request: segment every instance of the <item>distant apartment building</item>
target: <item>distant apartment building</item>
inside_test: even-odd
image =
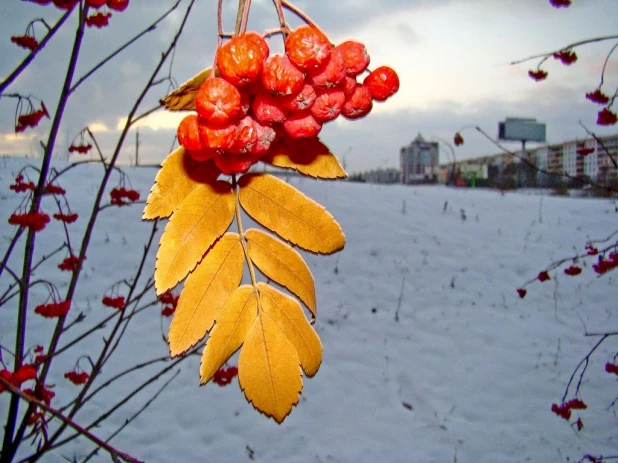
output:
[[[439,142],[427,142],[420,134],[407,146],[400,149],[401,182],[405,184],[424,183],[432,183],[437,182],[440,174],[439,161]]]

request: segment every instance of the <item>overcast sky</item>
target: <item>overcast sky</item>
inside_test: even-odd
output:
[[[351,38],[365,43],[371,57],[370,68],[388,64],[398,72],[402,84],[399,92],[385,103],[377,103],[369,116],[359,121],[338,120],[325,126],[320,137],[337,154],[344,157],[349,173],[381,167],[399,167],[399,149],[421,133],[425,138],[440,137],[450,141],[454,133],[464,126],[479,125],[495,137],[498,121],[508,117],[534,117],[547,124],[547,140],[551,143],[586,137],[579,120],[600,135],[618,132],[618,127],[602,128],[595,125],[598,107],[585,99],[585,93],[597,88],[604,59],[616,40],[587,45],[576,50],[580,60],[569,68],[550,58],[544,67],[549,73],[548,80],[537,83],[527,77],[527,71],[536,66],[536,61],[510,67],[510,61],[553,50],[589,37],[617,34],[618,2],[614,0],[575,0],[569,9],[555,9],[545,0],[300,0],[295,3],[319,24],[335,44]],[[59,156],[65,156],[68,144],[83,127],[91,126],[108,152],[114,145],[120,124],[180,22],[182,11],[178,11],[156,30],[103,69],[77,91],[69,103],[57,146]],[[94,63],[151,22],[172,4],[173,0],[132,0],[126,12],[113,14],[108,29],[88,29],[78,67],[77,76],[88,70]],[[7,92],[36,95],[54,112],[70,51],[76,19],[75,15]],[[198,0],[178,48],[173,68],[173,75],[180,83],[211,64],[216,40],[216,0]],[[10,42],[10,36],[23,34],[29,21],[41,16],[51,24],[63,13],[53,7],[15,0],[0,0],[0,80],[7,76],[27,53]],[[15,99],[0,98],[0,154],[39,154],[39,141],[46,135],[51,123],[45,119],[37,129],[14,135]],[[140,155],[144,162],[160,162],[168,153],[180,116],[162,111],[142,121]],[[271,0],[253,0],[249,27],[260,31],[277,26],[277,17]],[[462,159],[494,153],[498,150],[473,130],[464,130],[465,145],[456,151]],[[606,71],[606,93],[612,93],[618,85],[618,51]],[[225,0],[225,30],[232,30],[237,0]],[[147,109],[168,91],[166,84],[154,89],[142,109]],[[128,163],[134,152],[134,134],[122,155],[122,161]],[[273,50],[281,50],[281,38],[275,35],[270,41]],[[300,23],[289,13],[287,17],[294,26]],[[37,37],[43,37],[43,29],[37,26]]]

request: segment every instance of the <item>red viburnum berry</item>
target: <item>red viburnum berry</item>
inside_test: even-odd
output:
[[[338,45],[336,49],[341,52],[346,68],[346,72],[348,76],[356,76],[366,69],[370,62],[370,57],[365,46],[361,43],[353,41],[347,41]]]
[[[270,123],[274,122],[279,123],[284,121],[287,115],[287,111],[283,107],[282,101],[265,92],[259,92],[256,96],[252,104],[252,109],[253,113],[258,120],[262,122]]]
[[[192,114],[186,116],[179,124],[177,131],[178,142],[188,151],[201,151],[207,147],[202,142],[199,135],[198,124],[199,120],[198,115]]]
[[[86,383],[89,377],[89,374],[85,372],[70,371],[66,373],[63,376],[71,382],[76,385],[81,385]]]
[[[363,84],[368,87],[372,98],[377,101],[384,101],[398,91],[400,84],[398,75],[392,68],[385,66],[381,66],[373,71],[364,79]]]
[[[297,113],[289,117],[283,124],[283,126],[287,134],[294,138],[308,138],[317,136],[322,128],[322,124],[314,118],[310,111],[306,111]]]
[[[571,0],[549,0],[551,5],[556,8],[565,7],[569,7],[571,4]]]
[[[298,112],[308,110],[314,102],[316,98],[316,91],[313,86],[308,83],[304,83],[300,91],[294,94],[278,98],[278,100],[284,109],[288,110],[291,112]]]
[[[38,45],[36,38],[29,35],[25,35],[21,36],[11,36],[11,42],[22,48],[32,50],[36,49]]]
[[[341,114],[348,119],[357,119],[366,116],[371,111],[373,104],[370,91],[367,86],[358,84],[351,94],[345,98],[347,99],[342,107]]]
[[[103,305],[120,310],[124,309],[125,307],[125,297],[123,296],[113,297],[113,298],[109,296],[104,296],[102,300]]]
[[[214,77],[206,80],[200,87],[196,95],[196,99],[195,104],[198,115],[206,121],[215,124],[224,124],[237,116],[240,112],[240,93],[236,87],[222,78]]]
[[[257,131],[254,124],[254,119],[250,116],[246,116],[237,124],[237,135],[229,151],[236,154],[246,154],[252,152],[255,144],[257,141]]]
[[[264,60],[259,59],[264,55],[254,38],[248,38],[246,34],[243,34],[233,37],[220,48],[217,53],[217,64],[220,75],[227,81],[236,86],[240,86],[245,85],[255,80],[260,74]]]
[[[58,266],[58,268],[62,271],[70,271],[72,272],[76,270],[79,264],[79,258],[76,256],[71,255],[63,260]]]
[[[267,91],[275,95],[285,96],[299,92],[303,86],[305,78],[304,73],[294,65],[286,55],[278,55],[271,55],[264,63],[262,73],[262,84]]]
[[[42,304],[34,308],[36,313],[46,318],[56,318],[61,317],[66,315],[70,309],[71,304],[70,300],[59,302],[46,304]]]
[[[23,181],[23,177],[24,176],[20,175],[15,178],[15,183],[10,185],[9,188],[17,193],[35,189],[35,184],[31,181],[27,182],[27,183]]]
[[[286,53],[292,62],[301,69],[306,71],[316,69],[326,62],[330,54],[333,47],[327,37],[315,27],[306,24],[298,27],[290,32],[285,42]]]
[[[572,265],[567,268],[564,269],[564,273],[567,275],[571,276],[575,276],[581,274],[582,270],[580,267]]]
[[[591,101],[598,104],[604,105],[608,103],[609,101],[609,97],[603,93],[600,89],[601,88],[597,88],[594,92],[586,93],[586,98]]]
[[[324,88],[326,89],[334,87],[341,83],[346,76],[346,66],[341,52],[336,48],[331,51],[330,56],[323,65],[316,69],[308,72],[308,76],[311,83],[315,88]]]
[[[542,271],[538,274],[537,278],[540,282],[544,282],[549,280],[551,279],[549,273],[546,271]]]
[[[161,314],[163,316],[168,317],[174,314],[175,312],[175,307],[171,306],[167,306],[162,309]]]
[[[560,406],[554,403],[551,407],[551,411],[562,418],[568,421],[570,419],[571,415],[571,410],[567,407],[564,406],[564,404],[560,405]]]
[[[553,56],[556,59],[560,61],[564,64],[568,66],[577,61],[577,54],[574,52],[570,50],[561,50],[561,51],[554,53]]]
[[[597,123],[598,125],[607,126],[616,124],[618,121],[618,116],[613,112],[607,108],[603,108],[603,110],[598,113]]]
[[[236,138],[237,132],[237,125],[231,121],[221,125],[210,124],[201,122],[198,127],[200,139],[205,147],[211,150],[227,150],[231,148]]]
[[[463,145],[464,141],[464,140],[461,134],[459,132],[454,135],[454,142],[455,146],[459,146]]]
[[[526,295],[527,294],[527,290],[523,288],[517,288],[517,292],[519,296],[519,297],[523,299]]]
[[[323,123],[337,118],[341,112],[342,107],[345,102],[345,95],[342,90],[334,89],[327,89],[323,90],[318,90],[315,101],[310,109],[312,115],[318,122]]]
[[[546,79],[548,75],[546,71],[539,69],[537,71],[529,70],[528,73],[529,77],[536,81],[540,81]]]
[[[123,11],[128,7],[129,1],[130,0],[107,0],[107,7],[113,10],[118,11]]]
[[[223,367],[216,371],[213,377],[213,382],[218,385],[222,387],[230,384],[233,379],[238,373],[237,367],[231,366],[233,367],[223,368]]]
[[[66,190],[65,190],[61,187],[57,185],[51,184],[47,184],[44,189],[43,194],[64,195],[66,194]]]

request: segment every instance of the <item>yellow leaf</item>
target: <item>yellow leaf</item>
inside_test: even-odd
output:
[[[277,167],[294,169],[305,175],[318,178],[329,179],[346,178],[347,174],[337,159],[323,143],[317,138],[310,139],[285,139],[284,141],[273,146],[270,151],[261,161]]]
[[[239,383],[247,399],[259,410],[268,416],[272,416],[280,424],[291,411],[292,407],[298,403],[302,385],[301,371],[297,352],[293,345],[272,318],[261,310],[249,330],[239,357]]]
[[[255,289],[250,285],[243,285],[236,289],[224,304],[216,318],[216,324],[211,331],[202,355],[200,370],[201,384],[208,382],[225,361],[242,345],[249,330],[257,315],[257,301]]]
[[[341,249],[345,243],[345,237],[340,226],[324,207],[315,202],[287,183],[271,175],[263,174],[245,174],[239,180],[240,189],[239,198],[242,206],[248,214],[258,222],[292,243],[312,252],[328,254]]]
[[[167,290],[173,288],[180,281],[193,269],[210,247],[228,228],[233,218],[235,209],[235,200],[229,182],[218,181],[212,184],[202,184],[196,187],[187,197],[168,223],[161,238],[156,262],[155,277],[155,286],[157,294],[161,294]]]
[[[242,278],[244,261],[243,253],[238,234],[234,233],[226,233],[206,255],[202,261],[188,277],[178,302],[176,310],[169,331],[169,343],[171,355],[175,356],[184,352],[201,340],[211,328],[221,308],[240,283]]]
[[[287,244],[258,229],[250,229],[245,232],[245,237],[248,241],[248,247],[249,255],[254,264],[269,278],[286,287],[303,301],[314,316],[316,315],[316,306],[315,285],[313,277],[309,268],[299,253]]]
[[[300,305],[295,299],[260,281],[257,285],[260,295],[260,305],[263,310],[279,327],[297,350],[301,365],[307,376],[311,377],[317,373],[322,359],[322,344],[315,330],[309,323]]]
[[[174,111],[195,110],[195,95],[204,81],[210,76],[210,68],[207,68],[191,78],[161,100],[161,102],[167,110]]]
[[[147,220],[168,217],[175,211],[186,197],[201,183],[213,183],[220,173],[212,159],[205,162],[196,162],[186,155],[183,146],[174,151],[162,162],[162,166],[157,175],[146,204],[142,218]]]

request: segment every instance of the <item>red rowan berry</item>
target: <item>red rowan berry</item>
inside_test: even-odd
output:
[[[244,154],[252,152],[255,144],[257,141],[257,132],[255,127],[253,118],[251,116],[247,116],[240,121],[239,122],[237,128],[237,135],[231,148],[230,149],[231,152],[237,154]]]
[[[609,97],[603,93],[600,89],[601,88],[597,88],[594,92],[586,93],[586,98],[591,101],[598,104],[604,105],[608,103],[609,101]]]
[[[579,275],[582,271],[583,270],[579,267],[573,265],[563,270],[566,275],[573,276]]]
[[[186,116],[179,124],[177,131],[178,142],[188,151],[201,151],[207,147],[202,142],[200,138],[198,129],[199,123],[198,115],[192,114]]]
[[[271,55],[264,63],[262,73],[262,84],[267,91],[273,94],[284,96],[296,93],[302,89],[305,77],[303,72],[294,65],[286,55]]]
[[[618,115],[613,112],[607,108],[603,108],[603,110],[598,113],[597,122],[598,125],[607,126],[616,124],[618,121]]]
[[[194,161],[201,162],[208,160],[221,154],[216,150],[205,148],[203,150],[197,151],[190,151],[186,150],[187,155],[193,159]]]
[[[282,101],[273,97],[269,94],[265,92],[262,92],[257,94],[252,104],[252,109],[253,113],[258,120],[262,122],[283,122],[287,116],[287,112],[283,107]]]
[[[346,76],[343,81],[343,85],[342,88],[346,97],[347,97],[352,94],[355,90],[357,85],[358,85],[356,80],[354,77]]]
[[[454,137],[454,142],[455,146],[459,146],[463,145],[464,141],[464,140],[460,133],[456,133]]]
[[[518,287],[517,292],[519,296],[519,297],[523,299],[526,295],[527,294],[527,290],[523,288],[519,288]]]
[[[246,39],[253,41],[258,46],[260,50],[260,54],[258,56],[260,63],[263,63],[269,55],[270,51],[269,47],[267,42],[262,35],[255,31],[250,31],[245,34]]]
[[[59,9],[68,10],[75,6],[78,2],[80,0],[53,0],[54,5]]]
[[[538,277],[537,277],[540,282],[543,282],[547,281],[551,279],[547,271],[541,271],[540,273],[539,271]]]
[[[123,11],[128,7],[129,1],[130,0],[107,0],[107,7],[113,10],[118,11]]]
[[[559,60],[564,64],[568,66],[577,61],[577,54],[574,52],[570,50],[562,50],[562,51],[552,54],[554,58]]]
[[[201,121],[198,128],[200,139],[205,147],[211,150],[226,150],[231,148],[235,140],[237,132],[237,127],[235,123],[230,122],[220,125],[209,124]]]
[[[341,112],[342,107],[345,101],[345,95],[342,90],[334,89],[318,90],[315,102],[313,104],[310,109],[312,115],[317,121],[323,123],[335,119]]]
[[[292,112],[297,112],[309,109],[316,99],[316,92],[313,86],[305,82],[300,91],[294,94],[278,98],[278,100],[282,106],[284,108]]]
[[[363,83],[367,86],[371,94],[372,99],[379,101],[384,101],[398,91],[400,84],[398,76],[392,68],[385,66],[381,66],[373,71],[365,78]]]
[[[261,156],[265,154],[269,151],[271,145],[274,141],[276,137],[276,133],[273,127],[267,124],[262,124],[259,120],[255,120],[254,123],[257,135],[257,140],[253,147],[251,153],[255,155],[259,155]]]
[[[250,167],[259,160],[259,156],[248,154],[242,154],[244,155],[228,156],[220,156],[215,159],[216,166],[225,174],[228,175],[243,173],[247,172]]]
[[[236,86],[241,86],[250,83],[258,77],[261,71],[263,62],[260,58],[263,56],[263,52],[253,38],[249,38],[244,34],[232,38],[222,46],[217,53],[217,65],[220,75],[226,80]]]
[[[366,116],[371,111],[373,104],[370,92],[366,85],[357,85],[353,93],[346,97],[346,101],[342,107],[341,114],[348,119],[357,119]]]
[[[347,41],[338,45],[336,49],[340,51],[344,60],[347,75],[351,76],[355,76],[364,71],[370,63],[370,57],[364,45],[358,42],[352,41]]]
[[[222,78],[215,77],[207,79],[197,91],[195,104],[198,115],[208,122],[215,124],[225,124],[239,114],[240,110],[240,94],[237,88]]]
[[[529,77],[536,81],[540,81],[546,79],[548,75],[547,71],[541,70],[540,69],[536,71],[529,70],[528,73]]]
[[[286,52],[292,62],[301,69],[306,70],[316,69],[326,61],[330,54],[333,47],[327,37],[315,27],[306,24],[298,27],[289,34],[285,42],[285,46]]]
[[[283,124],[284,130],[293,138],[308,138],[317,136],[323,125],[313,117],[310,111],[304,111],[290,116]]]
[[[105,5],[106,5],[107,0],[86,0],[86,4],[91,7],[96,9],[100,8]]]
[[[335,48],[332,51],[329,57],[324,64],[315,70],[311,71],[308,71],[308,77],[313,86],[317,88],[331,88],[342,82],[346,75],[346,66],[341,52]]]

